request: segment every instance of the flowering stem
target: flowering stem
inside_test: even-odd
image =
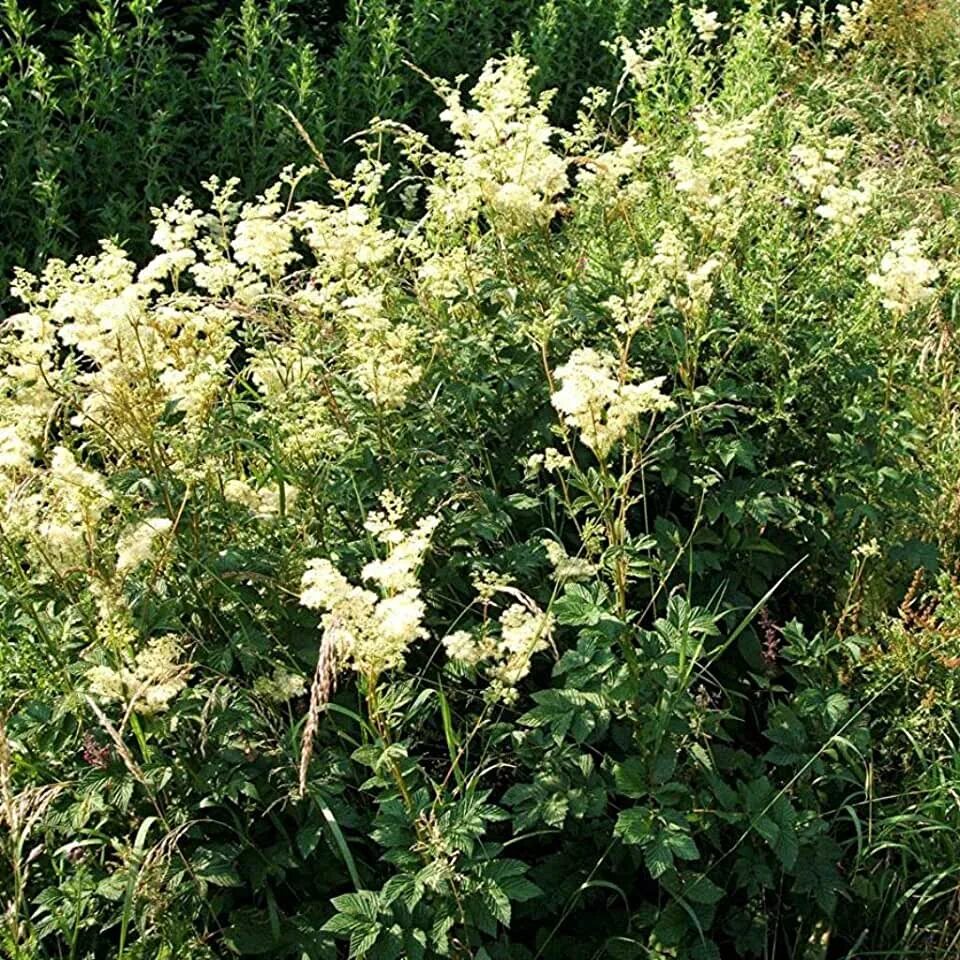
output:
[[[388,750],[392,744],[387,725],[382,721],[377,693],[376,676],[370,676],[368,680],[367,705],[370,721],[384,745]],[[386,764],[402,798],[406,809],[409,814],[413,814],[413,799],[401,769],[391,756]]]

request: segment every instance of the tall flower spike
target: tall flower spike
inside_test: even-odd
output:
[[[614,357],[601,355],[591,348],[579,348],[572,353],[567,363],[557,369],[556,376],[562,387],[551,396],[552,403],[567,424],[578,430],[581,439],[600,459],[604,459],[615,444],[625,436],[628,430],[641,415],[667,409],[671,404],[670,399],[660,391],[665,377],[658,377],[639,383],[623,382],[616,374],[618,365]]]

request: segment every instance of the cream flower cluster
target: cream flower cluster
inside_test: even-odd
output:
[[[626,297],[612,296],[605,303],[622,335],[630,337],[651,323],[658,304],[669,297],[669,301],[677,310],[692,317],[701,316],[705,313],[712,299],[715,287],[713,276],[723,263],[719,255],[712,256],[696,266],[692,264],[686,241],[672,224],[665,223],[660,226],[660,236],[653,242],[653,255],[639,257],[624,264],[622,273],[629,292]]]
[[[485,674],[490,681],[489,695],[491,699],[510,703],[517,698],[516,685],[530,673],[533,656],[549,647],[553,625],[553,616],[539,608],[535,602],[519,591],[501,584],[494,587],[509,592],[517,597],[517,601],[506,607],[495,622],[486,621],[477,631],[459,630],[443,638],[444,649],[450,659],[472,669],[483,667]]]
[[[191,667],[181,662],[183,651],[181,638],[168,634],[152,639],[126,666],[116,669],[103,665],[93,666],[87,673],[90,694],[101,699],[125,703],[132,706],[135,712],[148,715],[164,711],[176,696],[186,685]]]
[[[718,13],[710,11],[705,5],[690,10],[691,21],[699,39],[708,46],[715,40],[720,28]]]
[[[650,53],[653,48],[653,36],[651,31],[641,33],[637,39],[632,41],[623,36],[619,36],[612,43],[604,44],[619,55],[624,65],[624,75],[630,77],[635,85],[641,89],[646,86],[652,75],[660,64],[659,59],[650,57]]]
[[[589,580],[597,574],[599,566],[583,557],[572,557],[568,555],[562,544],[555,540],[546,538],[542,542],[553,569],[556,580],[561,583]]]
[[[817,197],[824,187],[836,183],[840,170],[840,165],[846,157],[847,151],[843,143],[835,142],[823,148],[811,143],[800,142],[792,148],[789,155],[792,165],[792,175],[802,190]]]
[[[223,497],[229,502],[244,506],[259,519],[268,520],[275,519],[281,512],[281,498],[288,509],[296,502],[298,490],[290,484],[284,484],[282,492],[279,484],[255,488],[244,479],[233,478],[223,483]]]
[[[860,0],[860,2],[852,2],[848,4],[839,4],[835,12],[839,26],[835,34],[830,40],[831,48],[840,49],[861,44],[868,37],[874,16],[873,0]]]
[[[733,237],[739,228],[745,204],[743,169],[762,116],[762,109],[737,119],[722,118],[704,111],[696,120],[697,144],[693,151],[676,155],[670,162],[670,170],[677,192],[681,195],[686,215],[702,229],[720,239]]]
[[[123,575],[136,569],[154,556],[158,540],[163,540],[174,525],[169,518],[158,518],[145,520],[125,530],[120,536],[117,542],[116,572]]]
[[[822,203],[815,208],[815,213],[825,219],[833,222],[839,226],[852,227],[868,212],[876,194],[876,176],[870,170],[859,176],[854,186],[827,184],[821,192]]]
[[[780,26],[785,37],[795,30],[799,41],[808,42],[813,38],[818,12],[814,7],[806,5],[799,8],[794,16],[786,11],[780,13]]]
[[[39,278],[21,278],[18,291],[29,307],[32,326],[40,337],[29,345],[21,342],[17,352],[31,354],[36,375],[48,367],[53,380],[75,402],[74,427],[89,427],[100,441],[108,437],[130,450],[144,450],[152,444],[155,425],[172,405],[183,411],[192,426],[198,424],[214,400],[225,377],[226,361],[234,346],[230,335],[235,322],[225,310],[196,296],[165,289],[161,279],[134,279],[135,265],[116,245],[105,242],[99,256],[79,259],[69,268],[54,260]],[[73,350],[81,362],[53,367],[58,343]]]
[[[289,671],[285,667],[278,665],[274,669],[271,675],[258,677],[254,683],[254,690],[256,694],[273,703],[283,703],[291,699],[304,695],[307,689],[306,678],[299,674]]]
[[[386,549],[386,557],[367,563],[361,577],[379,587],[376,591],[350,583],[328,558],[310,560],[302,577],[300,599],[302,606],[321,611],[324,640],[332,645],[337,665],[349,667],[364,676],[371,677],[402,666],[408,649],[417,640],[427,635],[422,623],[425,612],[417,575],[439,518],[431,516],[422,519],[410,530],[401,529],[402,505],[388,492],[382,499],[383,510],[370,513],[366,526]]]
[[[349,339],[346,354],[352,360],[352,374],[364,392],[378,407],[394,408],[401,407],[412,387],[422,378],[422,366],[409,360],[421,338],[421,333],[413,325],[389,319],[384,307],[384,297],[382,291],[374,291],[364,296],[345,299],[342,305],[344,315],[351,318],[350,328],[356,332]]]
[[[853,226],[867,213],[878,191],[879,176],[873,169],[862,172],[853,184],[841,182],[840,165],[847,156],[847,145],[839,138],[834,138],[825,148],[811,143],[798,143],[790,152],[793,178],[804,193],[820,201],[814,209],[815,214],[839,227]]]
[[[600,459],[605,459],[612,447],[624,437],[629,429],[643,414],[664,411],[672,402],[660,390],[666,377],[659,377],[638,383],[631,382],[632,371],[621,371],[615,358],[601,354],[591,348],[577,348],[566,362],[554,372],[561,387],[551,397],[552,404],[567,424],[578,431],[581,439]]]
[[[25,484],[11,491],[7,501],[5,523],[7,536],[15,535],[29,543],[29,554],[39,567],[51,568],[61,574],[73,569],[85,567],[96,552],[98,524],[114,500],[101,474],[80,465],[72,452],[65,447],[59,445],[53,451],[48,468],[39,473],[33,484]]]
[[[441,115],[457,139],[456,155],[436,157],[438,176],[430,186],[428,204],[433,212],[453,224],[472,221],[483,210],[503,233],[510,234],[547,225],[557,209],[557,198],[568,186],[566,160],[552,149],[551,142],[558,135],[545,116],[550,99],[545,96],[531,104],[530,84],[533,71],[521,56],[488,61],[471,93],[475,108],[464,107],[459,90],[443,85],[438,86],[447,106]]]
[[[935,284],[940,275],[940,270],[935,264],[925,257],[922,251],[922,239],[918,229],[909,229],[891,243],[889,249],[882,257],[878,270],[868,276],[868,282],[880,292],[882,305],[894,315],[904,315],[917,306],[933,298],[936,293]]]
[[[524,463],[526,479],[535,478],[543,468],[550,473],[567,470],[571,468],[573,461],[569,456],[562,454],[554,447],[548,447],[541,453],[536,453],[529,456]]]
[[[313,343],[315,331],[308,331],[302,336],[295,334],[287,341],[280,342],[272,341],[255,350],[249,364],[250,377],[259,394],[259,411],[254,420],[274,436],[284,459],[293,463],[308,463],[342,451],[349,443],[350,437],[331,410],[330,378],[333,373]],[[255,513],[262,513],[262,504],[254,506],[252,496],[242,495],[236,487],[237,496],[232,498],[237,502],[245,499]]]
[[[242,337],[249,376],[268,399],[261,414],[289,431],[296,413],[309,422],[292,432],[305,456],[343,447],[342,428],[329,413],[329,376],[338,375],[379,406],[398,407],[419,379],[422,367],[410,357],[424,348],[425,332],[391,318],[393,288],[405,282],[396,269],[397,239],[392,231],[383,229],[371,201],[383,168],[361,163],[355,181],[341,182],[339,204],[292,203],[292,190],[311,170],[289,170],[254,202],[242,205],[234,199],[237,181],[209,181],[211,210],[201,210],[185,197],[154,211],[154,241],[161,252],[140,271],[120,247],[105,241],[98,256],[80,258],[70,265],[53,259],[38,277],[20,271],[14,289],[28,310],[10,319],[0,340],[0,355],[4,362],[0,394],[0,470],[28,472],[47,421],[65,397],[72,424],[101,449],[137,458],[160,449],[175,463],[195,444],[209,415],[236,381],[230,362]],[[295,292],[283,289],[289,272],[308,256],[312,257]],[[290,320],[277,324],[278,301]],[[167,422],[177,422],[178,430],[162,431]]]

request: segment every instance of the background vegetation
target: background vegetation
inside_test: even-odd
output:
[[[37,266],[49,256],[94,251],[100,236],[120,236],[141,257],[147,252],[150,209],[184,190],[194,192],[208,175],[239,176],[248,196],[262,190],[285,164],[303,160],[304,146],[285,111],[293,111],[334,169],[343,172],[358,156],[344,141],[378,115],[410,122],[434,136],[441,131],[429,84],[404,61],[435,77],[477,72],[486,59],[511,47],[524,51],[539,68],[538,87],[558,89],[553,112],[560,122],[572,121],[580,95],[592,83],[616,81],[616,66],[599,44],[663,19],[670,5],[660,0],[533,2],[347,0],[344,4],[304,0],[211,0],[183,4],[149,0],[45,0],[40,4],[4,0],[0,17],[0,171],[1,299],[13,265]]]
[[[16,960],[161,957],[388,958],[954,958],[960,948],[960,508],[958,191],[960,184],[960,14],[953,2],[876,0],[858,7],[705,8],[635,2],[209,3],[6,3],[0,57],[0,202],[7,280],[0,370],[0,950]]]

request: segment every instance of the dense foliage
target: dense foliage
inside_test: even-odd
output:
[[[187,64],[143,57],[113,92],[160,78],[89,157],[23,206],[15,256],[32,261],[63,244],[56,197],[77,190],[70,221],[107,232],[149,207],[150,256],[114,237],[81,257],[14,271],[15,310],[0,332],[0,886],[2,951],[16,960],[103,958],[641,958],[955,956],[960,944],[960,689],[959,219],[960,15],[950,3],[872,1],[855,8],[715,13],[679,5],[658,24],[633,29],[629,4],[486,4],[465,59],[496,52],[468,81],[403,74],[386,30],[365,55],[343,53],[377,4],[359,4],[323,70],[311,45],[271,22],[292,24],[297,5],[243,3],[213,27],[211,46]],[[70,117],[109,116],[84,95],[61,99],[87,43],[106,43],[119,58],[170,55],[147,2],[125,9],[140,27],[122,34],[109,4],[51,89],[49,139],[28,140],[39,114],[1,132],[8,155],[58,149],[94,142]],[[586,8],[609,11],[610,41],[582,60],[543,54],[536,31],[508,46],[511,23],[552,16],[558,44]],[[47,103],[28,90],[46,60],[22,10],[8,0],[7,103]],[[322,152],[356,114],[327,110],[338,82],[364,128],[334,160]],[[383,7],[383,16],[471,16],[463,3]],[[372,62],[394,92],[380,102],[365,71]],[[295,88],[296,64],[310,73],[309,98],[284,100]],[[167,202],[170,186],[202,177],[202,191]],[[211,49],[233,65],[203,73]],[[561,70],[561,104],[546,91]]]
[[[663,19],[669,5],[662,0],[499,0],[346,0],[198,0],[179,4],[158,0],[4,0],[0,5],[0,237],[0,308],[5,304],[7,280],[13,265],[40,266],[47,257],[93,253],[100,236],[117,236],[138,258],[149,255],[149,210],[183,191],[197,192],[207,176],[240,177],[245,196],[263,191],[286,163],[302,162],[303,144],[287,114],[292,111],[337,172],[347,172],[359,156],[344,140],[378,116],[413,122],[435,136],[441,132],[429,85],[409,64],[431,75],[448,77],[477,72],[488,58],[513,46],[539,68],[538,86],[558,89],[553,109],[557,122],[572,122],[581,93],[592,83],[616,83],[615,63],[598,55],[599,44]]]

